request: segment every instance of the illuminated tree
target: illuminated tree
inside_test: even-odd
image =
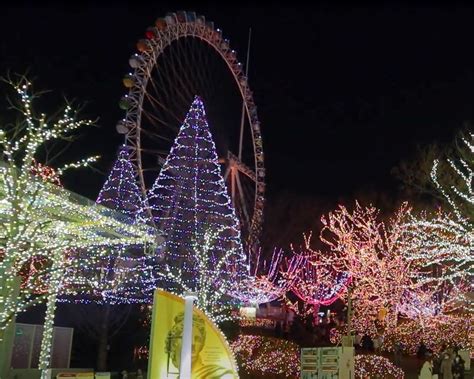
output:
[[[344,205],[322,217],[323,228],[321,232],[321,240],[327,244],[329,251],[325,254],[320,255],[323,263],[330,265],[335,271],[348,273],[351,278],[351,296],[355,313],[354,322],[354,328],[359,331],[372,334],[376,334],[379,328],[395,327],[397,320],[397,306],[407,288],[411,288],[412,284],[410,266],[404,257],[400,249],[403,236],[400,226],[409,209],[406,205],[402,206],[391,220],[387,222],[379,220],[377,209],[371,206],[362,208],[357,201],[354,210],[350,212]]]
[[[275,249],[270,259],[266,259],[261,256],[261,249],[248,251],[248,263],[249,271],[247,277],[241,281],[239,286],[231,289],[231,295],[235,298],[239,300],[245,305],[256,306],[274,301],[283,297],[289,290],[300,275],[301,267],[304,260],[302,256],[294,254],[291,258],[286,258],[282,249]]]
[[[137,175],[130,159],[129,149],[126,145],[122,145],[119,150],[117,158],[97,198],[96,202],[126,215],[135,222],[144,221],[140,219],[144,212],[144,203],[141,191],[136,180]]]
[[[69,139],[79,127],[93,125],[91,120],[80,120],[76,111],[68,103],[60,116],[49,118],[44,114],[36,114],[31,103],[37,96],[30,93],[30,84],[24,77],[17,81],[7,81],[8,85],[14,89],[17,100],[10,103],[12,109],[18,112],[19,118],[15,123],[2,125],[0,132],[0,152],[2,159],[0,166],[0,268],[0,346],[6,341],[5,330],[11,325],[17,314],[34,305],[48,301],[40,362],[40,368],[44,370],[49,363],[52,328],[56,298],[62,287],[60,283],[67,269],[76,265],[93,265],[98,255],[91,252],[86,259],[80,260],[73,259],[72,249],[96,246],[126,244],[137,244],[154,241],[147,228],[125,224],[103,214],[102,209],[54,185],[48,176],[37,176],[39,166],[36,160],[41,151],[50,152],[51,144],[54,140]],[[33,260],[43,261],[43,265],[36,267],[36,272],[30,270],[28,280],[21,285],[20,275]],[[96,157],[63,166],[55,171],[60,175],[67,169],[85,166],[94,161]],[[37,291],[33,286],[40,282],[44,284],[44,291]]]
[[[446,186],[442,182],[439,177],[440,161],[435,159],[431,173],[431,178],[436,188],[450,206],[450,213],[440,210],[434,215],[423,213],[417,217],[413,216],[404,224],[404,230],[407,235],[404,247],[406,258],[422,268],[416,278],[418,282],[430,285],[436,285],[440,291],[456,287],[459,294],[461,289],[470,283],[472,289],[473,277],[474,225],[473,221],[474,209],[474,189],[473,185],[474,173],[474,134],[469,132],[466,136],[460,136],[459,155],[457,159],[453,158],[447,159],[447,166],[458,179]]]
[[[148,200],[156,225],[166,236],[161,264],[164,268],[160,274],[163,279],[162,287],[178,293],[189,290],[198,293],[198,304],[205,310],[215,315],[212,304],[216,304],[220,296],[230,292],[229,286],[241,283],[247,273],[246,260],[241,244],[239,224],[222,176],[214,143],[208,126],[202,101],[197,96],[193,102],[169,154],[158,177],[148,195]],[[166,271],[168,278],[162,275]]]
[[[302,267],[299,273],[291,285],[291,291],[304,303],[302,314],[306,315],[312,313],[317,320],[317,314],[321,305],[330,305],[340,298],[343,298],[347,291],[347,287],[351,281],[351,277],[349,273],[344,271],[339,271],[338,267],[323,261],[321,258],[321,253],[315,251],[310,247],[311,233],[308,237],[304,236],[305,244],[303,250],[299,255],[304,258]],[[292,309],[299,312],[299,307],[292,305]]]

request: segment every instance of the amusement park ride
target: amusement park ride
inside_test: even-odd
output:
[[[123,78],[123,84],[129,91],[120,101],[120,107],[126,111],[124,118],[118,122],[116,130],[125,135],[126,143],[131,149],[131,160],[137,170],[139,183],[145,198],[164,161],[195,95],[200,96],[206,105],[210,127],[215,137],[223,173],[241,226],[241,233],[244,244],[249,247],[257,245],[262,225],[265,187],[265,172],[262,139],[256,107],[248,80],[248,58],[245,72],[228,40],[223,38],[221,30],[214,27],[214,23],[195,12],[168,13],[165,18],[158,18],[155,24],[146,30],[145,38],[138,41],[137,48],[139,52],[130,58],[129,63],[133,70]]]

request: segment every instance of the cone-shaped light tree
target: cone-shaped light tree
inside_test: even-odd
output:
[[[135,222],[139,221],[143,214],[143,199],[141,191],[137,183],[135,170],[130,160],[129,148],[125,145],[122,145],[119,150],[117,159],[112,168],[107,180],[101,190],[96,201],[97,203],[125,214]]]
[[[73,298],[69,297],[65,300],[76,302],[85,303],[93,302],[103,304],[122,304],[142,302],[149,302],[153,295],[148,289],[150,283],[152,288],[155,281],[148,278],[153,263],[145,253],[143,246],[126,245],[128,246],[115,246],[105,249],[99,262],[93,267],[86,267],[68,276],[66,281],[69,286],[76,287]],[[113,165],[108,177],[95,202],[124,215],[124,222],[132,224],[148,223],[142,193],[137,183],[135,169],[130,160],[129,148],[123,144],[119,149],[117,158]],[[87,255],[88,251],[78,251],[78,256]]]
[[[222,176],[215,147],[206,118],[204,107],[200,98],[196,96],[161,171],[148,196],[148,200],[156,225],[167,236],[163,252],[161,273],[167,282],[162,286],[179,294],[188,291],[195,292],[198,298],[197,305],[217,320],[222,319],[222,313],[228,304],[227,294],[231,292],[231,288],[240,284],[247,273],[246,260],[242,250],[239,224]]]

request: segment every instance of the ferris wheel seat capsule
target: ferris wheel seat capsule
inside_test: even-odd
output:
[[[160,31],[164,31],[166,29],[167,25],[167,23],[165,19],[163,18],[158,18],[155,22],[155,24],[156,28]]]
[[[156,38],[157,34],[156,35],[155,28],[153,27],[148,27],[145,33],[145,37],[150,40]]]
[[[201,24],[205,24],[205,17],[202,15],[198,16],[196,19],[196,23]]]
[[[128,110],[130,108],[131,104],[131,99],[129,97],[125,96],[124,96],[120,99],[119,103],[119,107],[124,110]]]
[[[116,129],[119,134],[127,134],[129,130],[129,129],[124,121],[119,121],[116,126]]]
[[[187,18],[188,22],[195,22],[196,18],[196,13],[194,12],[187,12]]]
[[[138,68],[142,63],[142,59],[138,54],[134,54],[134,55],[130,57],[129,61],[129,65],[133,68]]]
[[[150,40],[142,39],[138,41],[136,47],[137,45],[137,50],[143,53],[151,50],[151,47],[149,41]]]
[[[176,24],[176,14],[174,13],[168,13],[165,17],[165,19],[168,24],[172,25]]]
[[[126,75],[122,80],[123,84],[126,88],[130,88],[134,86],[135,83],[133,75]]]
[[[186,12],[182,11],[178,11],[176,17],[178,22],[181,23],[186,23],[187,21],[187,19]]]

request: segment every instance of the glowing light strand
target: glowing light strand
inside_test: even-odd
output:
[[[173,292],[181,293],[185,290],[199,288],[209,300],[198,300],[198,305],[208,309],[204,304],[208,301],[215,302],[216,294],[229,293],[228,282],[237,285],[244,279],[248,269],[245,255],[242,250],[239,224],[221,173],[215,146],[207,122],[203,103],[199,97],[195,98],[159,175],[148,195],[148,202],[158,228],[164,232],[166,239],[160,265],[169,276],[159,275],[164,280],[163,287]],[[208,276],[210,283],[198,282]],[[207,287],[214,289],[208,293]],[[200,256],[201,260],[197,260],[195,256]]]

